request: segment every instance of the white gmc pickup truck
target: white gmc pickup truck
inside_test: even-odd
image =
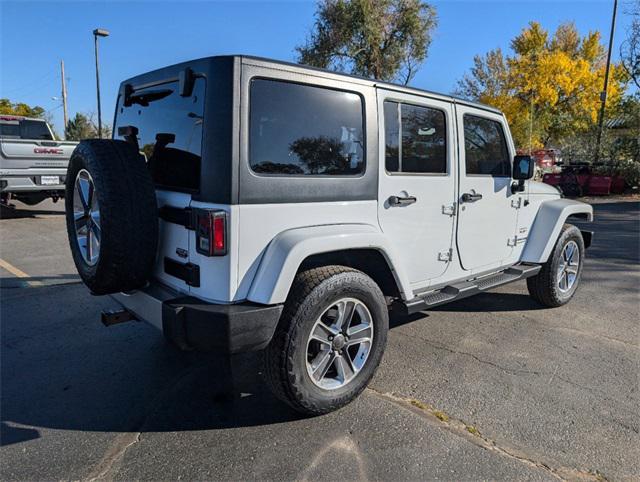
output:
[[[78,142],[57,141],[47,123],[41,119],[2,115],[0,119],[0,203],[8,205],[11,199],[16,199],[29,205],[34,205],[48,198],[52,198],[55,202],[64,195],[66,170],[70,156]]]

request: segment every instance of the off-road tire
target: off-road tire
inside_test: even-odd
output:
[[[541,304],[550,307],[558,307],[563,305],[570,301],[578,288],[583,268],[585,253],[584,241],[581,232],[576,226],[569,224],[565,224],[562,229],[547,262],[544,263],[540,272],[536,275],[527,279],[527,286],[530,296]],[[565,293],[561,292],[558,285],[558,270],[564,248],[569,241],[573,241],[578,245],[579,261],[578,271],[574,282],[570,290]]]
[[[119,140],[94,139],[81,141],[70,158],[66,179],[65,206],[68,237],[73,258],[81,278],[92,292],[99,295],[133,290],[143,287],[152,273],[158,244],[158,215],[154,184],[143,158],[131,144]],[[96,264],[90,265],[85,261],[78,245],[75,231],[73,202],[76,176],[81,169],[87,170],[94,182],[100,213],[101,237],[99,258]]]
[[[285,304],[280,321],[270,345],[264,351],[264,362],[263,371],[267,383],[275,395],[299,412],[308,415],[317,415],[333,411],[347,404],[354,399],[364,390],[374,374],[382,358],[386,343],[388,328],[388,312],[384,297],[378,285],[367,275],[357,270],[343,266],[333,265],[301,271],[296,277]],[[308,335],[317,318],[335,301],[345,297],[355,298],[363,302],[371,313],[374,327],[373,343],[367,361],[355,378],[341,388],[333,390],[324,390],[312,383],[306,368],[306,352]]]

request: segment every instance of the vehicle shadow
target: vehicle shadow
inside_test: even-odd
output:
[[[0,220],[7,219],[18,219],[35,218],[39,216],[48,215],[64,216],[64,211],[55,210],[39,209],[23,209],[16,207],[10,207],[0,204]]]
[[[30,364],[28,380],[2,376],[2,421],[0,427],[0,447],[41,437],[39,427],[81,431],[122,433],[127,432],[171,432],[197,430],[216,430],[229,428],[275,424],[304,418],[273,396],[262,380],[259,372],[258,353],[231,357],[207,354],[182,353],[162,342],[154,351],[161,366],[153,373],[148,373],[148,367],[136,366],[135,355],[117,350],[116,370],[126,364],[127,375],[113,373],[113,360],[106,360],[102,370],[84,370],[76,364],[77,358],[64,353],[68,362],[51,373],[51,366]],[[93,352],[91,356],[102,357],[109,354]],[[172,366],[166,366],[167,360],[173,360]],[[145,380],[147,374],[153,378]]]

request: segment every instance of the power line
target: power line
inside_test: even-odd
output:
[[[57,69],[49,72],[43,77],[40,77],[26,84],[23,84],[7,91],[3,89],[1,94],[4,96],[19,97],[23,97],[43,87],[52,80],[52,76],[57,73]],[[24,92],[20,93],[19,92],[24,89],[26,89],[28,93],[26,95]]]

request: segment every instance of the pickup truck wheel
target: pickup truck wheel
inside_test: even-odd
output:
[[[158,239],[158,219],[154,185],[143,158],[132,145],[124,141],[94,139],[82,141],[75,149],[69,161],[65,195],[65,206],[68,237],[73,259],[81,278],[93,294],[106,294],[142,288],[151,274],[155,261]]]
[[[527,285],[530,295],[538,302],[549,307],[558,307],[567,303],[574,295],[578,287],[582,272],[585,250],[582,235],[578,228],[569,224],[565,224],[547,262],[543,264],[540,272],[535,276],[527,279]]]
[[[349,403],[363,391],[374,374],[380,362],[385,348],[388,329],[388,312],[383,294],[378,286],[372,279],[362,272],[344,266],[328,266],[300,272],[296,278],[287,300],[276,332],[264,355],[266,381],[276,396],[301,413],[315,415],[333,411]]]

